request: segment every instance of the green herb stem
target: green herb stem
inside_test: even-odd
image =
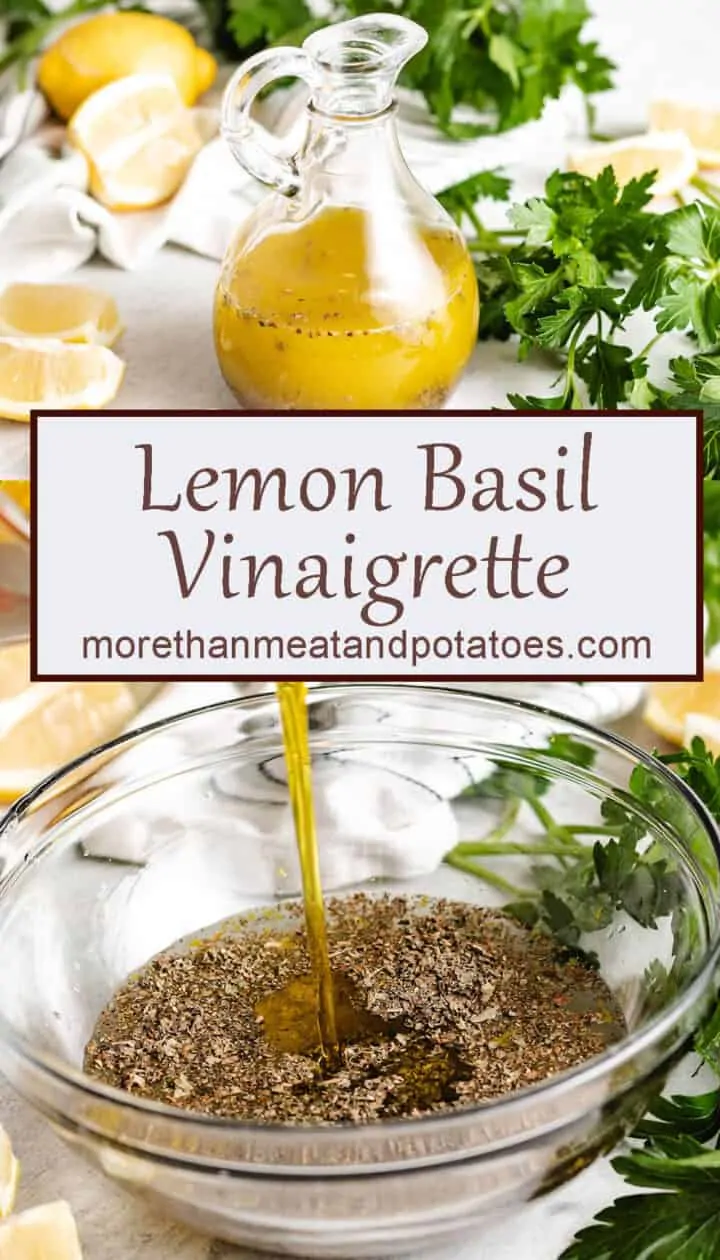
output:
[[[569,828],[556,822],[556,821],[538,797],[530,795],[527,798],[527,803],[549,835],[561,842],[562,852],[568,852],[579,847],[585,852],[585,846],[578,846]]]
[[[663,339],[664,334],[660,333],[656,333],[638,353],[635,357],[637,361],[645,359],[659,342]]]
[[[695,175],[691,181],[691,185],[714,205],[720,207],[720,186],[714,184],[699,175]]]
[[[571,847],[565,842],[552,843],[548,841],[542,841],[524,843],[511,841],[490,842],[484,841],[472,841],[459,843],[452,852],[464,856],[501,856],[524,855],[535,857],[546,856],[567,857],[569,851],[580,856],[587,853],[586,845],[578,844]]]
[[[487,867],[474,862],[453,850],[444,857],[445,864],[481,879],[486,883],[514,899],[522,897],[526,898],[533,895],[515,885],[510,881]]]
[[[581,835],[613,836],[617,834],[617,828],[611,826],[578,824],[563,824],[566,830],[576,836]],[[586,846],[582,846],[584,850]]]
[[[504,838],[515,825],[520,809],[521,801],[517,799],[508,801],[499,823],[484,836],[481,841],[469,841],[459,842],[455,847],[456,852],[468,854],[477,851],[476,847],[478,843],[489,845],[503,844]]]

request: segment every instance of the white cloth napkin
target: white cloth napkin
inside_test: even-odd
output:
[[[299,894],[301,883],[283,758],[278,748],[276,706],[262,702],[251,707],[225,706],[165,730],[108,763],[101,774],[109,790],[102,812],[89,811],[84,827],[73,834],[85,863],[108,861],[109,900],[98,913],[122,917],[127,929],[108,936],[109,966],[123,976],[171,942],[237,914]],[[486,756],[472,748],[480,738],[513,748],[543,745],[550,731],[568,727],[563,717],[519,720],[511,710],[498,714],[464,708],[451,716],[423,707],[420,735],[416,709],[388,703],[385,688],[359,689],[356,702],[343,701],[339,723],[332,699],[314,704],[313,788],[323,886],[328,894],[379,879],[405,891],[427,891],[429,877],[436,896],[467,896],[466,877],[442,863],[457,841],[485,835],[497,820],[497,803],[477,797],[455,800],[470,783],[483,780],[494,768]],[[233,696],[232,685],[182,684],[169,689],[143,712],[141,722]],[[593,824],[599,821],[598,804],[561,785],[549,796],[549,807]],[[376,726],[376,739],[369,745],[353,734]],[[538,823],[528,808],[518,825],[533,831]],[[323,739],[324,728],[333,731],[331,749]],[[253,740],[247,760],[242,757],[246,738]],[[422,737],[428,730],[437,736],[425,745]]]
[[[185,853],[201,879],[204,859],[211,863],[213,880],[217,880],[218,864],[236,868],[237,845],[244,847],[243,875],[260,894],[296,893],[300,886],[293,821],[287,795],[283,755],[245,763],[240,759],[243,712],[230,707],[196,722],[170,728],[150,745],[142,743],[110,764],[104,776],[111,782],[119,772],[145,777],[171,762],[179,765],[223,744],[238,743],[239,759],[226,767],[158,784],[145,794],[129,829],[127,817],[103,822],[82,840],[87,856],[165,865],[166,858],[174,869],[179,853]],[[340,887],[372,877],[410,878],[435,869],[458,838],[456,819],[448,802],[470,783],[488,773],[487,759],[476,755],[459,756],[432,749],[387,748],[335,751],[314,759],[314,802],[321,847],[322,878],[327,889]],[[142,714],[142,723],[192,707],[237,697],[237,689],[225,684],[182,684],[168,689]],[[344,726],[356,719],[382,724],[388,713],[381,702],[362,703],[357,714],[344,711]],[[248,683],[244,689],[249,694],[272,689]],[[261,726],[271,718],[269,713],[259,719]]]
[[[34,92],[7,96],[0,106],[0,278],[5,281],[45,281],[80,268],[97,251],[118,267],[133,270],[146,265],[164,244],[172,243],[213,259],[221,259],[234,231],[266,191],[245,174],[217,134],[218,109],[205,108],[195,112],[208,142],[199,154],[181,190],[169,204],[148,212],[110,213],[87,193],[87,166],[81,155],[66,148],[61,127],[38,126],[46,115],[41,100]],[[406,92],[401,98],[400,135],[405,156],[418,178],[434,193],[476,171],[503,167],[515,178],[518,198],[532,194],[542,182],[544,172],[565,159],[568,135],[577,129],[580,116],[576,96],[570,91],[560,101],[551,103],[540,120],[509,133],[461,142],[450,141],[438,134],[420,100]],[[276,94],[267,125],[284,124],[297,101]],[[501,222],[505,213],[491,204],[489,218]]]
[[[232,871],[237,868],[237,846],[243,847],[243,890],[266,896],[298,893],[300,878],[283,758],[274,753],[246,764],[241,760],[245,715],[237,708],[226,708],[195,722],[186,722],[136,746],[109,764],[103,776],[112,783],[119,772],[148,781],[152,776],[228,745],[238,744],[238,759],[226,767],[156,783],[142,794],[136,814],[103,821],[82,838],[87,856],[154,866],[168,873],[181,871],[184,886],[206,878],[217,884],[218,867],[228,867],[228,896],[234,897]],[[511,713],[490,718],[469,713],[452,719],[455,748],[429,747],[413,742],[410,715],[404,735],[392,729],[386,742],[358,748],[348,733],[347,747],[318,753],[314,760],[314,794],[324,887],[331,890],[371,878],[410,879],[433,872],[460,837],[458,816],[451,803],[469,784],[485,777],[493,767],[482,754],[461,749],[463,734],[488,737],[499,744],[545,743],[548,720],[518,722]],[[167,687],[133,723],[135,727],[195,708],[238,697],[238,688],[230,684],[184,684]],[[379,742],[391,713],[378,692],[359,696],[357,705],[343,705],[343,730],[377,722]],[[601,685],[594,691],[594,715],[608,719],[640,695],[641,687],[627,685],[625,691]],[[585,688],[566,689],[554,705],[590,716],[593,700]],[[252,720],[260,735],[274,717],[268,708]],[[425,710],[423,721],[444,730],[448,719]],[[547,685],[532,698],[552,706],[555,692]],[[273,686],[247,683],[242,689],[248,695],[271,691]],[[501,696],[509,689],[474,684],[474,691],[490,690]],[[566,725],[560,716],[553,729]]]

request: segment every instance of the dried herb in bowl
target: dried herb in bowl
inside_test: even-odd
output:
[[[295,1123],[361,1122],[415,1116],[490,1099],[546,1079],[599,1053],[626,1033],[623,1015],[597,970],[547,937],[530,931],[504,912],[463,903],[423,898],[388,898],[355,894],[328,902],[328,944],[334,976],[341,1062],[329,1069],[317,1053],[316,1007],[301,903],[292,903],[266,915],[231,921],[205,939],[166,950],[124,986],[101,1015],[85,1054],[85,1071],[122,1090],[193,1111],[247,1120]]]

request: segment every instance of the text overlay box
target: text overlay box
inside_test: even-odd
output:
[[[33,677],[39,680],[74,678],[400,679],[427,680],[499,679],[694,678],[702,671],[699,421],[693,415],[446,413],[435,415],[294,415],[39,414],[33,418],[34,514],[34,587]]]

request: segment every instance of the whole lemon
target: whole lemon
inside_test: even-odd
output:
[[[113,81],[135,73],[168,74],[173,78],[185,103],[190,106],[210,87],[216,75],[217,65],[211,54],[200,48],[187,30],[172,20],[152,14],[137,12],[100,13],[67,29],[43,54],[38,71],[38,84],[51,106],[61,118],[67,121],[91,93]]]

